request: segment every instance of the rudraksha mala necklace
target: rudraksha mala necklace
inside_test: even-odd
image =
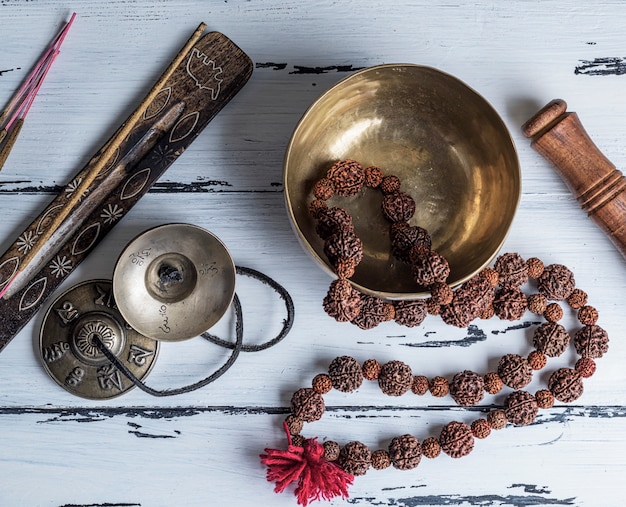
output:
[[[539,292],[528,297],[528,307],[534,312],[543,314],[546,321],[536,328],[533,335],[533,350],[525,357],[518,354],[506,354],[500,360],[496,370],[483,375],[467,370],[457,373],[449,380],[441,375],[430,378],[415,374],[408,364],[395,360],[382,364],[372,358],[361,363],[349,356],[340,356],[331,361],[327,373],[320,373],[313,378],[311,386],[298,389],[291,398],[290,412],[283,424],[289,442],[286,450],[268,449],[259,457],[267,467],[267,481],[276,482],[275,492],[283,492],[291,483],[298,482],[295,491],[299,505],[307,505],[309,501],[348,496],[348,488],[356,475],[363,475],[371,468],[379,470],[392,466],[402,471],[417,467],[422,457],[434,459],[442,452],[453,458],[464,457],[474,449],[475,439],[484,439],[494,430],[502,429],[509,423],[520,426],[533,424],[540,409],[550,409],[556,401],[570,404],[583,394],[583,379],[593,376],[596,369],[596,360],[607,352],[609,339],[606,331],[597,324],[598,311],[587,303],[587,294],[574,286],[573,277],[555,277],[551,275],[551,283],[539,284]],[[302,434],[303,424],[320,420],[326,408],[323,396],[333,389],[343,392],[352,392],[359,388],[365,380],[376,381],[384,394],[397,397],[410,391],[416,395],[449,396],[461,407],[476,406],[486,394],[497,395],[505,386],[513,390],[506,395],[502,408],[492,409],[485,418],[478,418],[469,425],[455,420],[443,426],[437,437],[431,436],[421,441],[409,433],[392,438],[387,449],[370,450],[367,445],[355,440],[342,445],[329,439],[319,444],[316,438],[305,438]],[[546,387],[533,393],[523,389],[533,380],[533,373],[546,367],[548,358],[563,355],[571,341],[579,357],[573,368],[563,367],[555,369],[549,377]],[[559,321],[563,316],[563,308],[556,302],[547,303],[549,299],[566,301],[577,314],[577,319],[583,325],[571,336]],[[559,275],[571,273],[566,267],[557,264]],[[547,297],[547,285],[552,290]]]
[[[421,324],[427,314],[438,315],[448,324],[458,327],[465,327],[476,318],[490,318],[495,313],[501,318],[514,321],[525,309],[526,298],[516,289],[534,272],[543,272],[543,265],[535,258],[527,263],[516,254],[500,256],[493,269],[487,269],[472,278],[454,291],[446,283],[450,270],[447,259],[431,248],[431,239],[426,229],[408,224],[417,209],[414,199],[400,189],[401,181],[394,175],[384,176],[380,168],[372,166],[365,168],[355,160],[344,160],[335,163],[313,187],[314,200],[309,204],[309,213],[317,221],[316,232],[324,241],[324,252],[339,278],[332,282],[323,303],[324,311],[340,322],[350,322],[363,329],[370,329],[385,321],[394,321],[409,328]],[[357,195],[364,187],[380,189],[383,195],[381,206],[383,215],[390,224],[391,252],[397,259],[410,263],[412,274],[417,285],[428,288],[431,294],[429,298],[391,302],[357,291],[349,281],[363,257],[363,244],[356,234],[351,216],[344,208],[329,207],[327,201],[335,195],[344,197]],[[502,290],[494,290],[499,281]],[[550,267],[546,274],[559,269]]]
[[[382,364],[372,358],[361,363],[352,357],[340,356],[331,361],[328,372],[315,376],[310,387],[300,388],[291,398],[290,413],[283,424],[289,442],[286,450],[266,449],[260,460],[267,466],[267,481],[276,482],[275,491],[281,492],[297,481],[295,492],[299,504],[306,505],[311,501],[348,495],[348,488],[356,475],[364,475],[370,468],[383,469],[392,466],[402,471],[417,467],[422,457],[435,458],[442,452],[454,458],[464,457],[473,450],[475,439],[482,439],[510,423],[521,426],[533,423],[540,409],[548,409],[557,401],[567,403],[577,400],[583,394],[583,379],[595,374],[597,360],[608,351],[608,333],[597,324],[598,311],[587,303],[587,294],[576,287],[573,273],[561,264],[544,265],[539,258],[524,259],[517,253],[503,254],[496,259],[493,268],[487,268],[454,291],[444,284],[449,272],[445,259],[431,249],[428,234],[421,228],[407,225],[415,209],[413,199],[399,191],[399,181],[394,177],[384,177],[378,168],[362,168],[358,163],[348,160],[336,164],[314,187],[315,199],[308,209],[318,221],[317,231],[325,241],[325,251],[339,278],[332,283],[324,302],[324,309],[338,321],[350,321],[365,330],[391,318],[406,326],[420,325],[427,313],[440,314],[445,323],[464,328],[475,318],[489,318],[495,315],[504,320],[519,320],[527,310],[544,317],[546,321],[535,329],[532,340],[534,348],[528,355],[506,354],[500,360],[496,370],[482,375],[466,369],[449,379],[441,376],[430,378],[414,374],[409,364],[395,360]],[[372,450],[357,440],[342,445],[330,440],[318,443],[316,438],[305,438],[302,434],[303,424],[321,419],[326,409],[323,396],[333,389],[344,392],[356,391],[365,380],[376,381],[383,393],[392,396],[400,396],[410,391],[417,395],[450,396],[456,404],[465,407],[477,405],[486,394],[499,394],[505,386],[512,390],[505,398],[502,408],[492,409],[486,417],[474,420],[470,425],[456,420],[446,424],[437,437],[431,436],[421,441],[409,434],[393,437],[387,449]],[[362,257],[362,246],[355,234],[349,215],[342,208],[329,208],[325,201],[333,195],[355,195],[364,185],[383,190],[383,213],[391,222],[392,251],[395,256],[411,263],[417,283],[431,287],[431,296],[428,300],[404,301],[392,304],[356,291],[348,281]],[[561,356],[571,343],[579,357],[573,368],[556,368],[549,377],[547,387],[532,393],[524,389],[533,380],[533,373],[546,367],[548,358]],[[571,336],[561,323],[563,308],[559,302],[567,302],[582,326]],[[538,291],[527,296],[520,288],[532,279]]]

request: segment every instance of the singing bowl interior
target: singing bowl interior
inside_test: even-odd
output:
[[[417,210],[410,223],[427,229],[432,238],[433,248],[446,257],[452,269],[448,283],[454,287],[470,278],[488,264],[501,248],[513,219],[520,196],[520,173],[516,151],[507,128],[496,112],[481,96],[457,79],[435,69],[416,65],[390,65],[369,68],[355,73],[323,94],[306,112],[295,129],[286,152],[284,164],[284,179],[286,203],[292,224],[305,250],[331,274],[332,270],[323,251],[323,243],[315,232],[315,221],[307,214],[314,184],[336,160],[355,159],[365,166],[376,165],[387,175],[394,174],[402,180],[402,188],[416,200]],[[426,291],[412,280],[409,265],[394,258],[390,252],[389,225],[382,216],[380,191],[365,188],[359,195],[347,198],[333,197],[327,204],[346,208],[352,214],[357,234],[364,243],[364,256],[351,280],[358,290],[392,300],[423,296]]]

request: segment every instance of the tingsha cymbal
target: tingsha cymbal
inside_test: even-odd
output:
[[[119,257],[113,276],[113,290],[120,312],[132,327],[141,333],[156,339],[166,341],[178,341],[192,338],[206,331],[220,320],[231,304],[234,295],[236,270],[232,258],[223,243],[211,233],[197,226],[186,224],[166,224],[146,231],[130,242]]]
[[[109,361],[95,343],[97,337],[140,381],[150,372],[158,353],[158,342],[139,333],[126,323],[116,307],[111,282],[107,280],[92,280],[76,285],[58,297],[47,310],[40,332],[40,352],[43,365],[51,377],[61,386],[71,393],[89,399],[108,399],[116,397],[136,386]]]

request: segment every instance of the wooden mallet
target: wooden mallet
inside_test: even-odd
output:
[[[522,133],[532,140],[531,146],[539,153],[552,163],[579,203],[581,207],[588,215],[609,237],[624,257],[626,256],[626,178],[602,153],[588,135],[575,112],[567,112],[567,103],[559,98],[550,102],[522,126]]]

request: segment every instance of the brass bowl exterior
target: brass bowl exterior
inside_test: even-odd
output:
[[[416,200],[417,210],[410,223],[425,228],[431,235],[434,249],[447,258],[451,268],[448,284],[455,286],[467,280],[490,263],[501,248],[515,214],[521,191],[521,179],[516,150],[507,128],[495,110],[478,94],[456,78],[432,68],[407,64],[388,64],[362,70],[341,81],[320,97],[306,112],[295,129],[286,152],[283,171],[286,204],[293,228],[306,251],[329,273],[334,273],[323,252],[323,243],[315,232],[315,221],[307,214],[314,184],[336,160],[355,159],[365,166],[376,165],[387,175],[395,174],[402,180],[402,188]],[[345,207],[352,214],[357,234],[364,243],[364,257],[351,280],[358,290],[390,300],[426,296],[424,287],[418,287],[412,279],[409,266],[393,257],[390,252],[389,227],[380,210],[381,192],[365,189],[360,195],[347,198],[332,197],[328,205]]]

